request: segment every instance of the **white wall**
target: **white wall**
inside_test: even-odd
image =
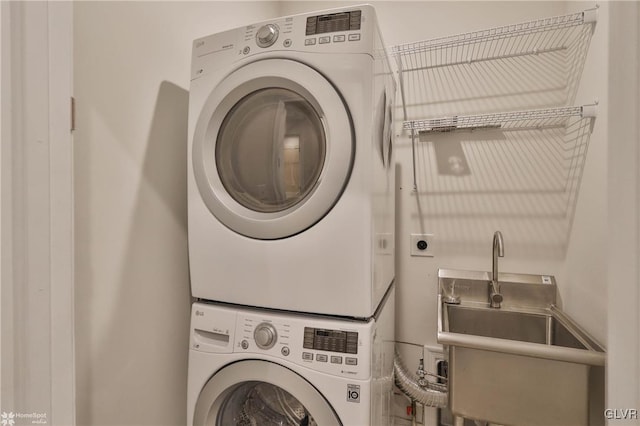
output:
[[[186,157],[187,113],[191,47],[192,39],[279,14],[274,4],[267,2],[75,2],[75,90],[78,112],[75,138],[76,226],[76,306],[78,425],[177,425],[186,423],[186,394],[188,330],[190,299],[186,236]]]
[[[609,48],[610,78],[608,79],[610,94],[609,112],[608,191],[609,232],[607,249],[609,260],[608,280],[609,288],[608,343],[608,408],[640,407],[640,309],[640,193],[640,104],[640,4],[636,2],[616,2],[610,5],[611,33]],[[612,420],[611,425],[638,425],[638,419]]]
[[[592,38],[575,104],[590,104],[598,100],[598,115],[595,121],[588,152],[572,231],[559,287],[565,310],[581,325],[603,344],[607,345],[607,319],[608,283],[607,276],[608,254],[608,233],[607,194],[609,137],[608,139],[609,77],[608,57],[609,51],[609,4],[604,1],[598,10],[598,21]],[[568,13],[594,7],[592,2],[570,2]]]
[[[105,3],[81,2],[75,3],[75,90],[79,108],[76,140],[77,312],[79,424],[177,424],[183,421],[189,300],[186,243],[185,178],[186,110],[191,40],[196,37],[273,16],[340,6],[346,2],[174,3]],[[606,344],[606,274],[607,88],[607,19],[601,19],[596,27],[576,103],[589,103],[596,97],[602,106],[592,136],[571,234],[562,235],[558,244],[527,246],[527,237],[535,234],[536,220],[515,223],[499,215],[475,219],[476,200],[469,198],[461,207],[470,214],[448,222],[423,214],[437,200],[412,194],[410,145],[408,136],[398,131],[396,150],[399,169],[397,208],[397,340],[421,346],[435,343],[436,270],[441,267],[488,270],[491,264],[491,237],[494,229],[515,230],[505,233],[505,258],[501,259],[501,271],[556,274],[566,310]],[[387,46],[562,14],[591,7],[594,3],[536,2],[374,2]],[[435,259],[409,257],[409,233],[434,232],[437,243]],[[405,347],[410,366],[421,350],[411,351]],[[462,236],[451,229],[470,230],[467,242]],[[607,17],[606,5],[600,15]]]

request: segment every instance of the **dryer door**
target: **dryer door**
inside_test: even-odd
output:
[[[247,360],[234,363],[217,372],[206,384],[201,392],[195,407],[194,425],[220,426],[233,425],[243,426],[256,425],[280,425],[291,426],[310,425],[341,425],[339,419],[326,399],[308,382],[299,375],[280,365],[267,361]]]
[[[339,199],[350,175],[354,152],[354,136],[350,116],[341,97],[334,86],[317,71],[296,61],[281,59],[267,59],[246,65],[228,75],[212,92],[206,101],[195,128],[192,153],[194,176],[201,197],[213,215],[227,227],[240,234],[257,239],[277,239],[292,236],[312,226],[325,216]]]

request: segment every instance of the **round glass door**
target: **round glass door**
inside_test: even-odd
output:
[[[281,88],[267,88],[251,93],[240,100],[223,120],[217,139],[215,156],[218,173],[226,190],[235,201],[248,209],[262,213],[278,212],[288,209],[305,199],[316,186],[323,168],[326,146],[326,136],[321,118],[311,103],[295,92]]]
[[[329,403],[321,393],[305,379],[286,367],[268,361],[244,360],[227,365],[211,377],[203,387],[196,403],[193,419],[194,426],[225,426],[229,425],[292,426],[341,426],[339,419]]]
[[[204,104],[194,132],[191,155],[195,181],[203,201],[214,216],[227,227],[240,234],[257,239],[279,239],[298,234],[320,221],[333,207],[340,197],[350,176],[354,152],[354,134],[350,115],[340,94],[326,78],[312,68],[295,61],[283,59],[268,59],[248,64],[231,73],[214,88]]]
[[[310,426],[317,426],[317,422],[300,401],[286,391],[277,386],[265,382],[251,381],[237,386],[226,396],[216,421],[216,425],[226,425],[249,426],[255,425]]]

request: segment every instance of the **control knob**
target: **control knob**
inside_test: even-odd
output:
[[[258,29],[256,33],[256,41],[259,47],[265,48],[270,46],[274,44],[278,38],[279,32],[278,27],[273,24],[267,24]]]
[[[262,349],[268,349],[272,348],[275,344],[277,340],[277,333],[275,328],[272,324],[268,323],[262,323],[255,327],[254,334],[254,339],[257,346]]]

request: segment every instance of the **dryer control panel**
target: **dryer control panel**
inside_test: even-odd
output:
[[[366,379],[371,376],[371,351],[376,321],[341,320],[318,316],[248,308],[239,309],[229,305],[209,303],[195,303],[192,308],[190,350],[213,353],[244,353],[252,357],[257,355],[264,359],[274,358],[279,362],[291,362],[311,369],[338,376]]]
[[[200,38],[193,41],[191,79],[199,78],[222,64],[253,59],[255,55],[276,54],[295,55],[299,53],[364,54],[375,56],[381,54],[376,46],[376,41],[379,36],[373,7],[366,5],[329,10],[322,14],[314,13],[306,13],[278,18],[249,25]]]
[[[325,33],[345,31],[357,31],[361,29],[362,10],[355,10],[308,17],[306,21],[306,36]]]

